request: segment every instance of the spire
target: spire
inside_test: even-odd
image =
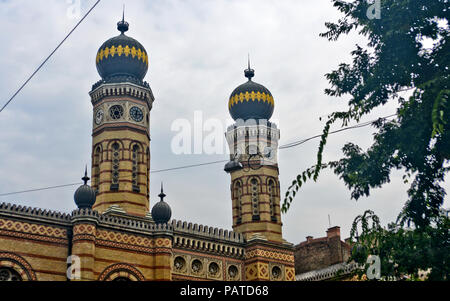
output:
[[[161,184],[161,193],[159,195],[160,199],[161,197],[161,202],[164,202],[164,198],[166,197],[166,194],[164,194],[163,187],[163,181]]]
[[[123,5],[123,16],[122,21],[118,22],[117,27],[119,31],[123,34],[129,29],[129,25],[125,20],[124,16],[125,10],[125,5]]]
[[[244,71],[245,75],[249,80],[250,82],[251,80],[255,75],[255,70],[251,69],[250,58],[250,54],[248,54],[248,69],[247,69]]]
[[[87,174],[87,166],[86,164],[85,173],[85,174],[83,178],[81,179],[84,181],[84,185],[87,185],[87,183],[90,179]]]
[[[87,164],[86,166],[85,173],[83,178],[81,179],[84,181],[84,185],[80,186],[76,191],[74,195],[74,199],[75,203],[79,209],[92,209],[93,205],[95,204],[96,198],[96,193],[94,189],[88,185],[87,184],[87,183],[90,179],[87,174]]]

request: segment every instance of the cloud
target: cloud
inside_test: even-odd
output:
[[[267,86],[275,97],[276,108],[274,118],[280,121],[282,144],[321,133],[323,123],[318,118],[345,106],[345,99],[331,99],[322,92],[328,86],[324,76],[342,62],[350,60],[349,54],[356,43],[364,43],[363,38],[353,35],[333,43],[319,37],[326,21],[336,20],[339,16],[330,1],[266,0],[170,0],[140,1],[126,1],[126,18],[130,25],[129,35],[140,41],[146,48],[150,57],[150,68],[147,78],[157,99],[151,114],[152,156],[152,169],[161,169],[225,159],[226,156],[191,155],[177,156],[171,153],[170,144],[175,134],[170,130],[172,122],[179,118],[192,119],[195,111],[202,110],[205,118],[228,119],[228,98],[234,88],[245,81],[243,74],[249,52],[256,74],[255,81]],[[96,51],[104,41],[117,34],[116,23],[121,17],[123,0],[103,1],[82,24],[0,117],[0,193],[76,182],[80,180],[86,164],[90,165],[92,138],[92,108],[88,94],[92,86],[99,78],[95,66]],[[78,21],[67,17],[68,4],[62,0],[15,1],[0,1],[1,46],[0,99],[6,100]],[[296,244],[309,235],[324,236],[330,214],[332,225],[341,225],[343,236],[347,236],[354,217],[369,208],[375,210],[384,223],[394,220],[406,200],[406,186],[402,184],[400,174],[395,173],[391,184],[373,192],[371,196],[358,202],[350,200],[350,193],[339,179],[331,173],[325,172],[317,183],[308,183],[297,197],[290,212],[283,217],[285,238]],[[167,198],[176,219],[231,229],[230,178],[219,164],[210,166],[151,175],[151,205],[157,201],[160,182],[164,181]],[[76,186],[2,198],[3,201],[62,211],[74,210],[73,196]],[[299,172],[314,164],[317,140],[297,148],[280,151],[280,176],[283,191]],[[370,127],[333,135],[326,150],[326,159],[337,159],[345,142],[356,141],[366,148],[371,143]],[[376,111],[370,118],[392,114],[395,104]],[[95,2],[82,0],[82,15]]]

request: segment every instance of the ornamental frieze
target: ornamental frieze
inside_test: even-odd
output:
[[[12,220],[0,219],[0,230],[12,231],[17,232],[38,235],[49,237],[67,239],[67,233],[66,229],[48,226],[42,225],[23,222],[13,221]]]
[[[286,262],[290,262],[294,263],[294,255],[292,254],[281,253],[276,251],[263,249],[255,249],[246,252],[245,257],[246,260],[257,257],[261,257],[265,258],[278,260]]]

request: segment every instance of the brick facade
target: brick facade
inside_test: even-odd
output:
[[[295,270],[296,274],[299,274],[328,267],[337,264],[346,262],[350,255],[350,246],[341,240],[340,233],[340,227],[335,227],[328,229],[326,237],[319,238],[307,237],[307,240],[295,246]]]
[[[112,281],[118,279],[139,281],[205,280],[224,281],[277,280],[294,280],[294,256],[292,244],[276,244],[257,237],[248,241],[240,233],[178,221],[163,225],[157,225],[151,220],[126,214],[110,213],[103,214],[89,209],[81,209],[65,214],[7,204],[0,204],[0,268],[12,269],[19,274],[22,280],[53,281],[66,281],[69,267],[67,260],[69,256],[78,256],[80,263],[80,281]]]

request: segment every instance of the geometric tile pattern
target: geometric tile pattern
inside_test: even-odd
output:
[[[247,281],[260,280],[269,280],[269,267],[267,263],[258,262],[253,264],[245,266],[245,280]]]
[[[32,234],[45,236],[47,237],[62,238],[67,239],[67,232],[65,229],[36,224],[27,223],[23,222],[12,221],[10,220],[0,219],[0,230],[4,230]]]
[[[294,262],[294,256],[291,252],[291,254],[281,253],[278,251],[267,249],[255,249],[246,252],[245,257],[246,260],[256,257],[261,257],[269,259],[273,259],[282,261],[287,262]]]
[[[95,235],[97,239],[107,241],[118,243],[128,244],[136,246],[151,248],[172,248],[172,243],[170,239],[162,239],[164,238],[153,239],[141,236],[135,235],[126,234],[118,232],[107,231],[103,230],[97,230]]]
[[[286,267],[285,272],[286,277],[286,281],[295,281],[295,268],[290,267]]]

